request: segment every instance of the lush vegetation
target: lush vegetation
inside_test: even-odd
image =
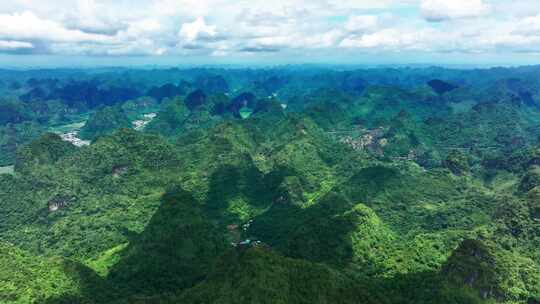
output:
[[[95,70],[0,71],[3,96],[0,101],[0,303],[486,303],[540,304],[540,67],[483,70],[417,69],[370,69],[290,68],[279,69]],[[92,141],[86,146],[77,137]]]

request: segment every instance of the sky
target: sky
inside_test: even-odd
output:
[[[103,65],[246,64],[286,64],[319,63],[342,64],[480,64],[520,65],[540,63],[540,0],[286,0],[28,0],[1,0],[0,5],[0,66],[77,65]]]

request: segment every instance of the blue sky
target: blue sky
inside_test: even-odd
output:
[[[448,64],[540,64],[540,6],[537,0],[314,0],[307,1],[291,0],[128,0],[3,0],[0,4],[0,65],[19,66],[65,65],[200,64],[266,64],[310,63],[397,64],[417,63]]]

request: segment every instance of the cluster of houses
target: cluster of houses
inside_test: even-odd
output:
[[[235,247],[239,247],[243,248],[248,247],[260,246],[262,243],[262,242],[258,240],[247,239],[236,243],[232,243],[232,246]]]
[[[90,145],[91,142],[86,140],[81,140],[83,139],[78,138],[78,131],[71,131],[73,132],[63,133],[65,134],[60,134],[61,139],[67,142],[69,142],[78,147],[86,146]]]
[[[67,207],[70,203],[74,201],[75,199],[74,197],[62,196],[56,196],[54,197],[48,201],[48,208],[49,212],[55,212],[63,208]]]
[[[231,242],[231,246],[236,247],[242,248],[258,246],[262,244],[262,242],[252,237],[247,239],[241,240],[241,235],[238,230],[240,227],[238,224],[231,224],[227,226],[228,231],[233,235],[234,235],[237,240],[238,241],[235,241]],[[248,222],[244,223],[241,227],[244,232],[248,232],[247,231],[253,222],[253,220],[249,220]]]
[[[372,151],[379,151],[386,146],[388,142],[386,138],[383,138],[384,132],[385,132],[383,126],[375,129],[369,130],[364,129],[359,131],[363,134],[359,136],[354,136],[352,133],[348,135],[341,136],[339,140],[340,142],[351,146],[354,150],[361,151],[367,150]]]
[[[341,136],[338,137],[339,142],[350,146],[357,151],[367,151],[381,156],[384,154],[383,150],[388,144],[388,139],[383,137],[385,134],[385,130],[382,126],[378,128],[369,130],[367,129],[363,129],[348,131],[342,131],[330,132]],[[416,160],[418,156],[418,152],[414,150],[410,150],[406,156],[391,157],[394,161],[412,161]],[[359,132],[362,135],[358,135]]]
[[[409,150],[409,151],[407,155],[408,156],[404,156],[392,157],[392,160],[397,161],[414,161],[417,159],[418,155],[417,151],[415,150]]]
[[[242,227],[243,231],[247,231],[253,222],[253,220],[249,220],[248,222],[242,225]]]
[[[143,115],[143,119],[139,120],[136,120],[132,122],[133,128],[138,131],[140,131],[144,129],[153,119],[157,117],[157,114],[155,113],[148,113],[150,114],[145,114]]]

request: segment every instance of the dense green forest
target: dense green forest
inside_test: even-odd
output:
[[[379,68],[369,69],[293,66],[262,69],[102,69],[0,70],[0,303],[187,303],[397,303],[477,303],[540,304],[540,67],[476,69],[416,68]]]

